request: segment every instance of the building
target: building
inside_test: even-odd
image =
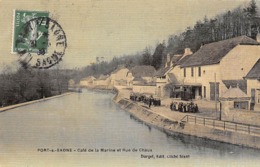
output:
[[[110,75],[101,75],[96,79],[95,79],[93,83],[94,83],[94,86],[99,88],[103,88],[108,89],[106,88],[111,88],[111,80],[109,76]]]
[[[134,67],[128,72],[127,77],[127,83],[128,87],[133,89],[133,92],[138,93],[150,94],[154,95],[156,90],[156,85],[154,77],[154,75],[156,71],[154,67],[142,65],[143,66],[136,66]]]
[[[75,85],[75,81],[72,79],[71,78],[68,82],[68,87],[74,87]]]
[[[260,56],[260,47],[258,44],[258,42],[246,36],[242,36],[238,37],[225,40],[204,45],[195,53],[190,55],[186,55],[181,58],[173,69],[168,72],[173,73],[177,80],[173,91],[177,94],[177,92],[184,92],[184,95],[188,95],[192,98],[198,99],[203,98],[209,100],[214,100],[223,94],[229,88],[227,83],[231,82],[236,85],[239,84],[248,73]],[[238,85],[240,89],[243,90],[242,85]]]
[[[230,87],[227,91],[223,93],[223,95],[219,98],[222,103],[222,107],[224,112],[229,111],[231,110],[229,109],[241,109],[248,110],[249,108],[249,103],[250,97],[243,91],[238,86],[236,87]]]
[[[172,55],[168,54],[167,57],[165,65],[166,66],[160,69],[155,73],[156,83],[156,94],[160,97],[162,97],[170,94],[167,94],[167,90],[165,90],[165,86],[170,83],[174,83],[177,84],[178,82],[177,78],[175,77],[178,76],[180,73],[180,68],[179,66],[182,58],[186,57],[187,55],[191,55],[192,53],[190,49],[191,48],[186,48],[184,52],[184,54]]]
[[[245,78],[247,81],[247,90],[248,94],[251,98],[250,103],[250,110],[260,111],[260,59],[258,59],[258,60],[253,67],[245,77]]]
[[[156,71],[154,67],[152,66],[147,66],[143,65],[141,66],[136,66],[131,69],[127,74],[127,85],[129,88],[133,88],[134,82],[135,82],[134,79],[137,78],[142,78],[144,84],[145,83],[150,83],[154,82],[154,75]]]
[[[139,93],[152,95],[156,95],[156,84],[155,82],[151,82],[147,83],[146,80],[145,80],[140,77],[136,77],[135,79],[134,77],[133,84],[133,88],[132,88],[134,93]]]
[[[116,70],[112,72],[110,76],[111,80],[111,84],[114,86],[126,86],[127,84],[127,74],[129,71],[129,69],[128,69],[123,66],[119,66]]]
[[[96,78],[92,76],[88,76],[87,78],[84,78],[80,80],[79,85],[82,87],[93,87],[94,85],[94,81]]]

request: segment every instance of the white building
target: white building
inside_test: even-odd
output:
[[[109,76],[110,75],[100,75],[97,79],[93,80],[95,81],[93,82],[95,87],[99,88],[103,88],[108,89],[106,88],[111,88],[111,80]]]
[[[191,55],[183,56],[176,65],[169,73],[174,74],[177,79],[177,83],[175,83],[175,89],[176,93],[180,91],[185,93],[193,98],[203,98],[209,100],[214,100],[216,95],[217,98],[223,94],[230,86],[236,85],[240,83],[243,83],[243,79],[254,65],[260,57],[260,47],[258,44],[258,42],[246,36],[242,36],[234,38],[225,40],[204,45],[195,53]],[[243,84],[238,87],[246,93],[246,88],[242,86]]]
[[[143,65],[144,66],[136,66],[134,67],[128,72],[127,77],[127,84],[129,88],[132,88],[134,93],[139,93],[150,94],[154,95],[156,90],[156,85],[154,77],[154,73],[156,72],[155,68],[151,66],[147,66]]]
[[[165,67],[162,68],[157,71],[155,75],[156,81],[156,92],[157,96],[162,97],[168,95],[167,92],[167,90],[165,90],[165,86],[170,83],[174,83],[177,84],[178,82],[177,78],[175,77],[178,77],[180,73],[180,65],[182,61],[186,59],[185,57],[192,54],[190,48],[186,48],[184,52],[184,54],[172,55],[168,54],[166,59]]]
[[[131,69],[127,74],[127,85],[129,88],[133,88],[134,83],[134,79],[137,78],[142,78],[143,82],[145,83],[149,83],[154,82],[154,75],[156,71],[154,67],[152,66],[147,66],[144,65],[140,66],[136,66]]]
[[[253,110],[260,111],[260,58],[253,67],[246,76],[245,78],[247,81],[247,94],[251,97],[250,104],[250,109]]]
[[[94,81],[96,78],[92,76],[88,76],[87,78],[82,78],[79,83],[80,86],[83,87],[93,87],[94,85]]]
[[[129,69],[128,69],[123,66],[119,66],[116,70],[112,72],[110,76],[111,80],[111,84],[114,86],[126,86],[127,84],[127,74],[129,71]]]

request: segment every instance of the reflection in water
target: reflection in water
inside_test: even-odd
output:
[[[112,99],[114,95],[110,93],[98,92],[84,90],[83,93],[71,95],[7,111],[0,114],[0,165],[5,166],[109,166],[171,166],[175,164],[177,166],[209,166],[209,163],[213,162],[213,166],[248,166],[257,166],[258,158],[260,154],[259,150],[250,149],[241,147],[180,134],[176,133],[168,133],[150,126],[142,122],[113,103]],[[66,153],[38,152],[37,148],[49,148],[54,149],[61,148],[84,149],[95,149],[108,148],[115,149],[119,148],[134,149],[144,148],[147,149],[152,149],[152,153],[142,152],[118,152],[114,153],[98,152],[78,152]],[[141,154],[166,155],[190,155],[190,159],[149,159],[141,158]]]

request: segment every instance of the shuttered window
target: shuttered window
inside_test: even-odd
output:
[[[201,74],[201,67],[198,67],[198,75],[200,78]]]

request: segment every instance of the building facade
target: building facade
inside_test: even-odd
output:
[[[250,110],[260,111],[260,58],[255,64],[253,67],[246,76],[245,78],[247,81],[247,90],[248,94],[250,97]]]
[[[142,80],[143,84],[155,82],[154,76],[155,72],[156,71],[154,67],[150,66],[147,66],[144,65],[140,66],[136,66],[131,69],[127,74],[127,85],[129,88],[133,88],[133,87],[135,83],[134,79],[135,80]]]
[[[83,87],[93,87],[94,85],[94,81],[96,78],[92,76],[89,76],[89,77],[81,79],[79,83],[80,86]]]
[[[186,92],[190,96],[197,99],[201,98],[209,100],[214,100],[219,98],[229,88],[227,84],[230,81],[240,83],[253,66],[260,56],[260,47],[257,41],[245,36],[233,38],[227,40],[211,43],[203,46],[195,53],[189,56],[183,57],[180,61],[170,72],[176,76],[178,83],[176,83],[176,91]],[[246,88],[245,91],[246,94]]]
[[[111,80],[111,84],[114,86],[126,86],[127,84],[127,74],[129,71],[130,70],[122,66],[121,66],[119,67],[114,71],[112,72],[110,76]]]

